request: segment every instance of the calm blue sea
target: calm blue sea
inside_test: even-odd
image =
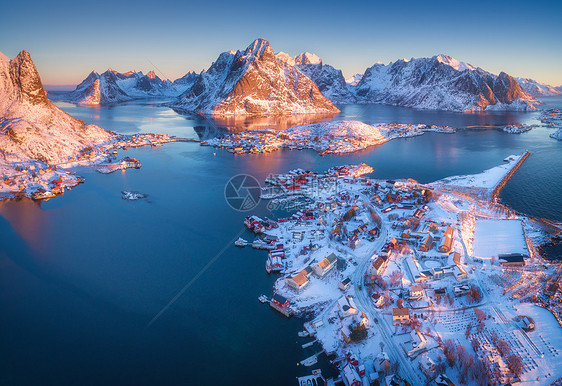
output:
[[[321,157],[313,151],[281,151],[266,155],[237,155],[192,143],[172,143],[159,148],[132,149],[124,153],[142,160],[142,168],[104,176],[89,169],[80,170],[87,182],[62,196],[40,204],[29,200],[0,202],[0,384],[97,385],[101,384],[168,385],[245,384],[296,385],[295,376],[308,372],[295,364],[306,357],[296,333],[302,329],[302,321],[284,318],[257,301],[259,294],[270,294],[274,277],[264,273],[265,252],[235,248],[230,241],[242,230],[245,214],[231,210],[224,200],[224,187],[229,178],[239,173],[253,174],[260,182],[269,174],[296,168],[322,170],[336,165],[364,162],[375,168],[375,178],[412,178],[425,183],[451,175],[475,173],[499,164],[506,156],[530,150],[532,154],[503,190],[501,200],[513,208],[530,215],[562,221],[562,143],[549,138],[550,129],[538,128],[520,135],[505,134],[494,127],[517,122],[534,123],[538,113],[463,114],[421,111],[378,105],[349,105],[335,119],[356,119],[369,123],[389,122],[438,124],[466,128],[453,135],[430,133],[417,137],[392,141],[381,146],[349,155]],[[288,122],[275,121],[216,122],[207,119],[179,115],[155,101],[133,102],[111,107],[91,107],[57,103],[61,108],[78,118],[120,133],[157,132],[192,138],[220,135],[226,131],[273,125],[283,127]],[[149,328],[147,324],[226,246],[225,250]],[[150,195],[147,199],[134,202],[121,200],[121,190],[135,190]],[[546,99],[547,106],[562,107],[562,98]],[[264,204],[254,212],[267,216]]]

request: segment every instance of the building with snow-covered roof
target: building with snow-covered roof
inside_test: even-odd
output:
[[[475,225],[473,247],[473,257],[481,259],[486,259],[497,258],[501,255],[519,254],[524,256],[528,256],[527,246],[523,229],[523,225],[521,220],[513,219],[478,219]]]
[[[301,271],[301,272],[296,275],[291,277],[287,277],[285,280],[285,284],[290,288],[294,290],[299,293],[300,292],[306,287],[309,282],[309,281],[305,273]]]
[[[355,303],[353,298],[350,296],[343,296],[338,300],[337,304],[339,317],[343,319],[344,318],[355,314],[358,312],[357,307]]]
[[[422,286],[420,285],[415,285],[410,288],[410,299],[419,299],[423,298],[424,295]]]
[[[369,267],[368,272],[371,275],[382,275],[388,263],[388,257],[384,256],[380,255],[382,256],[376,256],[376,257],[373,262]]]
[[[385,352],[380,352],[376,357],[374,361],[374,367],[376,372],[386,372],[389,370],[390,366],[390,360],[388,354]]]
[[[341,372],[341,376],[343,381],[346,386],[360,386],[362,383],[361,379],[351,364],[347,364],[342,370]]]
[[[323,259],[313,266],[313,271],[314,269],[315,274],[322,278],[324,276],[336,265],[337,261],[337,256],[333,253],[330,254],[330,255]]]
[[[425,239],[419,246],[419,250],[423,252],[427,252],[428,251],[432,248],[433,244],[433,236],[432,238],[431,234],[428,234]]]
[[[393,307],[392,312],[393,325],[404,324],[409,323],[410,319],[409,309],[407,308],[394,308]]]
[[[441,252],[446,253],[450,252],[452,248],[453,238],[453,228],[449,226],[447,226],[443,239],[443,243],[439,246],[438,250]]]
[[[351,279],[348,277],[341,281],[338,286],[339,286],[339,289],[343,291],[347,290],[351,283]]]

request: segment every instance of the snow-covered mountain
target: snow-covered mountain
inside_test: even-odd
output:
[[[352,87],[355,86],[359,83],[363,76],[363,74],[358,73],[346,79],[345,80],[348,85]]]
[[[366,70],[360,82],[354,88],[356,94],[363,103],[379,103],[416,108],[442,110],[457,111],[506,110],[534,110],[536,101],[522,89],[514,78],[503,72],[496,76],[472,65],[458,61],[446,55],[440,55],[430,58],[413,58],[408,61],[402,59],[388,65],[376,64]]]
[[[542,84],[532,79],[528,78],[515,78],[518,82],[521,87],[525,90],[525,92],[534,97],[549,96],[555,96],[562,95],[562,86],[558,87],[554,87],[546,84]]]
[[[195,71],[190,71],[185,75],[175,80],[174,80],[173,84],[180,87],[184,87],[185,88],[183,92],[184,92],[192,87],[195,83],[199,77],[200,75],[194,72]]]
[[[6,170],[14,162],[37,160],[54,163],[66,161],[69,156],[75,156],[83,149],[110,140],[113,134],[95,125],[90,125],[72,117],[52,104],[47,97],[42,85],[40,77],[30,56],[26,51],[22,51],[11,61],[7,56],[0,52],[0,169]]]
[[[458,60],[449,56],[444,54],[439,54],[441,55],[436,55],[435,58],[437,61],[447,65],[453,68],[458,71],[470,70],[471,71],[477,70],[479,68],[472,66],[472,65],[465,62],[458,61]]]
[[[110,68],[100,75],[93,70],[72,92],[49,95],[54,100],[61,100],[79,104],[101,105],[117,103],[139,98],[158,97],[176,97],[191,87],[194,81],[188,82],[194,73],[189,73],[173,82],[159,78],[154,71],[150,71],[146,75],[141,72],[137,72],[133,70],[125,73],[120,73]]]
[[[303,113],[335,113],[340,112],[329,99],[324,97],[314,82],[296,67],[276,57],[268,41],[264,39],[257,39],[244,50],[235,52],[231,51],[222,53],[206,72],[202,72],[194,85],[174,102],[169,105],[178,110],[221,116],[238,115],[277,115]]]
[[[305,52],[293,58],[284,52],[280,52],[275,56],[280,60],[297,68],[313,81],[317,86],[323,95],[335,103],[354,103],[356,99],[353,93],[349,90],[342,72],[329,65],[323,64],[322,59],[311,53]]]

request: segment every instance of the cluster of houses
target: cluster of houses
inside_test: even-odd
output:
[[[299,293],[308,285],[310,276],[314,273],[318,278],[322,278],[329,272],[337,265],[338,258],[333,252],[328,255],[317,262],[306,267],[298,273],[296,275],[285,278],[285,284],[290,288],[294,290]]]
[[[131,157],[125,157],[118,162],[111,162],[97,167],[96,170],[101,173],[106,174],[112,173],[118,170],[125,170],[129,168],[134,168],[138,169],[141,168],[141,164],[139,160]]]

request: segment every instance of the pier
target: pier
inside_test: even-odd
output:
[[[490,198],[490,202],[497,202],[499,195],[501,191],[514,174],[528,157],[532,154],[527,150],[521,158],[516,164],[502,179],[495,187],[492,192]]]
[[[175,137],[172,139],[176,142],[198,142],[196,143],[202,142],[198,139],[184,138]]]

